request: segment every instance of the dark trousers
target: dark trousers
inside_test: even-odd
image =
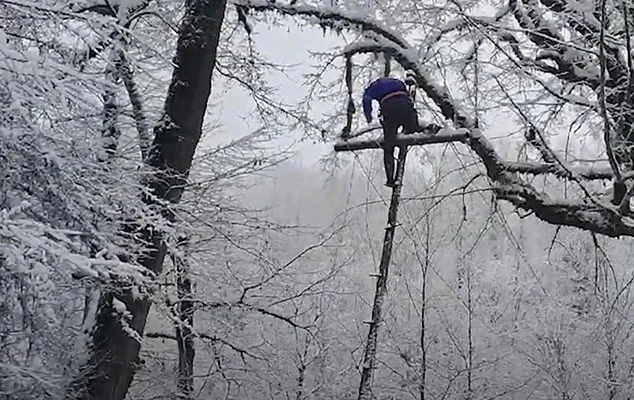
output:
[[[384,135],[384,163],[387,179],[387,183],[391,184],[395,181],[394,158],[394,149],[396,145],[396,139],[399,128],[403,128],[402,133],[408,134],[418,130],[419,126],[417,113],[409,97],[404,95],[389,98],[381,103],[382,124]],[[403,149],[398,150],[403,152]]]

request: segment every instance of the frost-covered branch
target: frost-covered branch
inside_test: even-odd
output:
[[[243,356],[248,356],[255,359],[264,359],[256,355],[221,338],[217,336],[204,333],[199,333],[195,332],[194,335],[199,338],[204,340],[208,340],[214,343],[219,343],[225,345],[233,350]],[[174,334],[161,332],[148,332],[144,334],[144,337],[156,339],[161,339],[178,340]]]
[[[71,3],[71,9],[78,14],[85,13],[95,13],[102,16],[116,18],[121,15],[126,15],[131,17],[127,18],[128,22],[132,21],[137,13],[149,6],[152,0],[113,1],[110,1],[98,1],[100,2],[88,1],[83,4]]]
[[[549,174],[561,178],[566,179],[573,175],[586,180],[609,180],[613,179],[613,173],[610,167],[598,168],[585,167],[566,165],[564,169],[554,163],[534,163],[507,161],[502,160],[496,155],[498,159],[496,163],[502,166],[501,168],[507,171],[531,175],[536,175]],[[467,143],[467,139],[470,133],[466,130],[451,130],[445,129],[432,136],[425,133],[418,133],[407,135],[399,134],[397,138],[397,145],[424,145],[455,142],[462,142]],[[336,143],[334,147],[335,151],[339,152],[381,148],[383,144],[383,138],[377,138],[375,139],[341,140]],[[623,179],[628,180],[634,179],[634,172],[623,175]],[[352,138],[359,136],[358,132],[351,134]]]
[[[292,16],[313,17],[317,19],[320,26],[336,29],[346,28],[355,28],[362,31],[371,32],[387,39],[400,46],[405,47],[406,43],[402,37],[388,28],[383,26],[377,21],[370,19],[366,19],[357,13],[350,12],[326,7],[316,7],[309,5],[288,5],[272,1],[262,0],[234,0],[232,3],[245,9],[259,12],[272,11],[278,12],[282,14]]]
[[[139,92],[134,76],[133,69],[127,54],[128,34],[121,28],[126,28],[129,24],[130,19],[119,22],[110,36],[111,48],[110,52],[109,63],[106,69],[112,71],[107,74],[114,85],[118,85],[121,80],[129,97],[132,109],[132,114],[137,130],[142,159],[146,160],[148,155],[152,139],[143,107],[143,100]],[[109,130],[112,132],[109,136],[111,136],[108,150],[112,153],[116,147],[116,140],[120,136],[116,124],[119,112],[116,102],[116,93],[106,90],[106,103],[104,107]],[[142,10],[151,2],[146,0],[126,12],[130,14],[136,11]],[[114,112],[116,115],[108,115],[109,107],[111,108],[110,113]]]
[[[24,254],[31,254],[27,257],[38,258],[43,254],[56,260],[67,269],[67,273],[77,278],[89,278],[107,281],[114,278],[132,281],[141,286],[152,277],[152,273],[138,266],[118,261],[95,257],[90,257],[68,251],[77,246],[74,239],[78,237],[86,236],[86,233],[76,231],[57,229],[43,223],[21,217],[20,214],[22,209],[28,207],[28,203],[24,203],[18,207],[0,210],[0,242],[4,244],[3,258],[11,258],[17,255],[24,258]]]
[[[530,40],[541,49],[538,59],[549,59],[557,64],[557,78],[562,79],[570,83],[584,83],[594,90],[598,89],[601,83],[597,66],[589,57],[592,52],[591,48],[585,49],[576,47],[563,38],[550,22],[544,20],[543,13],[547,8],[541,9],[536,2],[525,2],[521,0],[511,0],[510,4],[515,18],[519,24],[525,31]],[[558,15],[567,18],[568,22],[572,28],[587,36],[592,33],[589,41],[589,45],[598,43],[598,35],[601,29],[599,9],[594,13],[584,13],[584,25],[570,22],[571,9],[567,9],[567,2],[559,0],[543,0],[543,4],[550,8],[558,11]],[[626,67],[621,61],[619,56],[620,48],[606,42],[605,46],[606,54],[607,69],[610,75],[615,78],[627,73]],[[620,85],[619,79],[609,79],[606,83],[607,87],[615,88]],[[611,103],[623,97],[619,90],[612,95]],[[577,56],[586,53],[586,57],[581,59]]]
[[[143,107],[143,100],[138,90],[138,87],[134,79],[133,70],[127,57],[124,50],[120,48],[119,53],[119,61],[120,75],[129,97],[132,108],[132,114],[136,125],[141,153],[142,159],[146,159],[149,153],[149,149],[151,145],[152,138]]]

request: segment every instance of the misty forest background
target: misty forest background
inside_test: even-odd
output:
[[[389,70],[395,77],[412,68],[417,75],[419,119],[443,126],[440,143],[410,147],[371,386],[375,399],[630,399],[634,390],[634,346],[631,190],[634,165],[634,54],[631,50],[634,9],[633,0],[323,0],[288,2],[256,0],[0,0],[0,399],[172,399],[356,399],[364,351],[390,197],[384,182],[381,150],[334,153],[333,146],[347,122],[350,97],[356,108],[350,129],[364,128],[360,98],[366,83]]]

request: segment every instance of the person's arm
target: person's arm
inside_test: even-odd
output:
[[[372,86],[370,86],[365,90],[362,101],[363,105],[363,109],[365,116],[367,122],[370,123],[372,120],[372,105],[373,97],[371,92]]]
[[[367,123],[370,123],[372,120],[372,98],[366,94],[366,95],[363,96],[363,108],[365,116]]]

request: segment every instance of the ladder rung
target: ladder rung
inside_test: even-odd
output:
[[[375,277],[377,278],[383,276],[379,273],[372,273],[371,272],[370,277]]]

